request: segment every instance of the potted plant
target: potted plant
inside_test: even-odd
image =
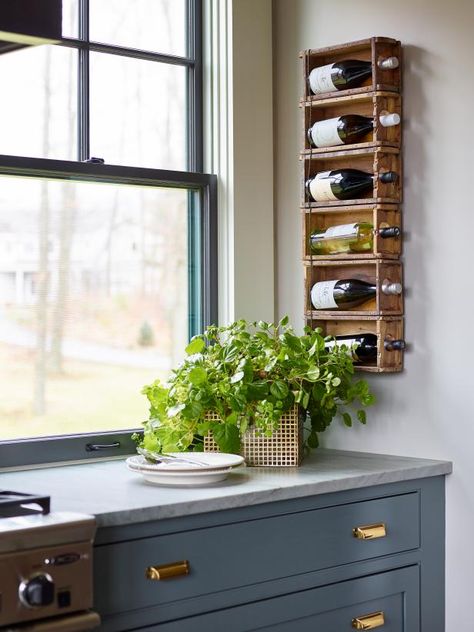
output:
[[[305,447],[315,448],[319,445],[318,434],[324,431],[338,414],[346,426],[352,426],[351,408],[361,424],[367,423],[364,407],[373,404],[374,398],[365,380],[355,378],[351,351],[348,347],[329,344],[331,337],[322,337],[321,330],[306,328],[303,335],[296,335],[285,316],[277,325],[265,322],[249,323],[241,319],[225,327],[209,326],[203,335],[195,336],[186,348],[186,358],[173,372],[165,385],[158,380],[142,389],[150,404],[150,417],[144,424],[144,434],[136,437],[142,447],[150,451],[169,452],[203,449],[204,437],[211,436],[222,452],[239,453],[242,437],[250,427],[260,436],[271,436],[278,428],[282,416],[297,404],[306,415]]]

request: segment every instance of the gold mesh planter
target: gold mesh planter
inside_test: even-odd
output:
[[[241,439],[241,454],[248,466],[276,466],[280,467],[297,466],[301,463],[303,455],[303,427],[304,415],[299,409],[297,405],[281,416],[279,429],[270,437],[257,435],[255,428],[249,428]],[[204,452],[210,452],[220,451],[212,436],[208,435],[204,440]],[[219,420],[218,414],[213,413],[207,413],[206,418]]]

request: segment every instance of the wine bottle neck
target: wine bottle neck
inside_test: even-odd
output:
[[[386,278],[382,283],[381,289],[384,294],[391,295],[400,295],[402,292],[402,287],[401,283],[397,282],[392,282]]]
[[[384,127],[389,127],[399,125],[401,118],[400,120],[400,115],[396,113],[387,113],[379,115],[379,120],[380,124]]]
[[[405,349],[406,347],[406,343],[404,340],[400,339],[396,339],[392,340],[385,340],[384,342],[384,346],[385,350],[390,351],[400,351]]]
[[[387,58],[379,59],[377,63],[378,67],[383,70],[389,70],[398,68],[399,64],[399,61],[397,57],[393,56]]]
[[[400,228],[397,226],[390,226],[392,227],[388,227],[380,228],[378,231],[378,235],[382,238],[395,238],[400,236],[401,232]]]
[[[378,176],[379,180],[383,183],[392,183],[396,182],[398,178],[398,174],[392,171],[388,171],[378,174]]]

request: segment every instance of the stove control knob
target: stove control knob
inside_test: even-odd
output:
[[[53,580],[51,576],[47,574],[37,574],[21,582],[19,589],[19,597],[21,602],[27,607],[32,608],[47,606],[54,602],[55,588]]]

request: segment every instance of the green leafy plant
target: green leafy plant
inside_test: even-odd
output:
[[[346,426],[352,426],[352,410],[361,424],[367,423],[364,407],[373,404],[374,398],[365,380],[355,379],[352,359],[349,347],[327,344],[331,337],[323,337],[319,329],[306,328],[303,335],[296,335],[285,316],[277,325],[265,322],[251,323],[241,319],[225,327],[210,326],[203,335],[195,336],[186,348],[186,359],[173,371],[167,385],[158,380],[142,389],[150,404],[150,417],[144,424],[144,435],[136,437],[142,447],[159,452],[202,450],[203,437],[210,433],[223,452],[239,452],[240,438],[250,425],[254,425],[259,433],[269,436],[278,428],[281,415],[296,403],[307,413],[308,425],[305,442],[307,447],[315,448],[319,445],[318,434],[326,429],[338,414]],[[211,412],[217,414],[218,420],[211,420],[205,415]]]

